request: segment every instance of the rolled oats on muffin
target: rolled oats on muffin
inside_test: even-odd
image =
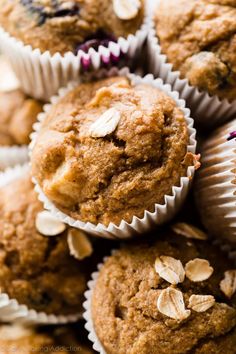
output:
[[[38,49],[42,52],[48,51],[52,54],[57,53],[65,54],[67,52],[77,53],[81,49],[86,51],[90,48],[98,49],[99,45],[108,46],[110,41],[116,42],[119,37],[126,37],[130,34],[134,34],[139,29],[143,22],[144,16],[144,0],[87,0],[83,1],[79,0],[70,1],[64,0],[17,0],[11,1],[1,0],[0,17],[0,24],[9,34],[24,43]]]
[[[196,156],[187,149],[191,139],[187,122],[184,112],[170,96],[160,89],[142,81],[138,84],[132,83],[131,78],[121,77],[114,77],[93,82],[81,84],[61,98],[47,113],[37,137],[33,142],[32,161],[32,174],[46,197],[61,211],[76,220],[92,223],[96,225],[100,223],[107,226],[111,223],[118,225],[123,221],[130,223],[134,217],[143,218],[145,210],[154,212],[156,203],[165,204],[165,195],[172,194],[173,186],[180,186],[181,177],[186,177],[188,168],[196,163]]]
[[[78,316],[82,309],[83,296],[90,271],[91,263],[91,257],[88,259],[92,252],[92,247],[88,248],[88,240],[85,253],[85,235],[78,231],[72,235],[73,230],[54,218],[44,210],[42,204],[38,200],[29,173],[27,173],[3,185],[1,179],[0,198],[0,226],[1,230],[0,247],[0,269],[0,280],[1,296],[8,296],[10,300],[16,301],[20,306],[24,304],[23,318],[27,308],[30,319],[32,310],[46,315],[63,316]],[[4,303],[0,308],[0,316],[2,320],[8,321],[7,312]],[[14,319],[14,309],[10,307],[9,320]],[[14,173],[14,169],[7,173],[11,177]],[[73,235],[74,240],[69,242]]]
[[[94,274],[87,297],[85,317],[87,321],[86,327],[90,332],[90,338],[99,352],[109,354],[139,353],[146,354],[182,354],[187,353],[200,354],[209,354],[234,353],[236,341],[236,285],[232,290],[229,297],[226,290],[235,283],[226,275],[230,272],[235,277],[236,271],[233,264],[225,253],[207,241],[182,236],[170,230],[163,231],[158,239],[151,238],[144,243],[140,242],[123,246],[106,259],[103,265],[99,267],[99,272]]]
[[[156,10],[155,22],[157,35],[159,39],[161,47],[163,53],[167,55],[168,62],[172,64],[174,70],[179,70],[182,78],[187,78],[190,84],[211,95],[215,95],[222,99],[225,98],[231,101],[235,100],[236,94],[236,1],[212,0],[167,0],[160,2]]]

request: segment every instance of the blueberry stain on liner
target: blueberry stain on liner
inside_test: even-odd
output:
[[[36,3],[35,0],[20,0],[21,4],[26,7],[29,12],[37,14],[39,15],[38,24],[39,26],[43,25],[48,19],[50,19],[58,17],[75,16],[79,14],[79,8],[78,4],[72,3],[71,4],[68,8],[64,7],[63,4],[59,4],[58,0],[51,0],[51,10],[50,7],[47,8],[41,5],[37,5],[37,1]]]
[[[230,133],[227,139],[227,141],[231,141],[230,140],[236,139],[236,131],[234,131]]]

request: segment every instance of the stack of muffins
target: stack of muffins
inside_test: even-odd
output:
[[[73,0],[0,0],[0,47],[3,55],[0,60],[0,347],[0,353],[46,353],[161,354],[236,354],[236,66],[236,0]]]

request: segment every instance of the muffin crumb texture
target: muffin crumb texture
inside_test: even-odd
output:
[[[162,50],[167,56],[169,62],[173,64],[173,69],[180,71],[182,78],[187,78],[191,85],[198,87],[201,91],[206,91],[211,95],[216,95],[222,98],[226,98],[231,101],[235,100],[236,94],[236,6],[235,0],[167,0],[161,1],[156,11],[156,27]]]
[[[35,353],[42,354],[46,352],[50,354],[57,354],[55,353],[64,354],[68,353],[83,354],[91,354],[93,353],[82,336],[81,332],[81,328],[77,328],[74,326],[63,326],[46,328],[42,327],[41,328],[25,327],[16,324],[14,325],[0,325],[0,345],[5,354],[9,354],[13,352],[16,352],[20,354],[26,354]]]
[[[49,314],[61,315],[76,314],[82,310],[83,294],[86,288],[86,282],[89,275],[89,267],[70,256],[67,241],[67,230],[56,236],[44,236],[36,230],[36,216],[44,209],[38,200],[29,176],[24,178],[19,179],[0,189],[0,226],[1,230],[0,249],[0,287],[2,293],[7,293],[11,299],[16,299],[20,304],[24,304],[30,309]]]
[[[0,17],[0,23],[5,30],[11,35],[25,44],[38,49],[42,52],[48,51],[52,54],[59,53],[64,54],[67,52],[77,53],[79,49],[87,50],[91,47],[97,51],[100,44],[108,47],[109,41],[116,41],[120,37],[128,37],[129,34],[135,34],[137,30],[141,27],[144,17],[144,0],[77,0],[73,1],[61,0],[1,0]]]
[[[189,136],[187,125],[183,111],[178,107],[173,99],[155,87],[143,84],[133,85],[128,78],[115,77],[95,82],[82,84],[60,99],[58,103],[52,107],[42,125],[32,155],[32,172],[44,193],[58,208],[75,219],[96,224],[101,223],[107,225],[111,222],[118,224],[123,220],[131,222],[133,215],[142,218],[145,210],[154,211],[155,203],[163,204],[165,194],[172,194],[172,186],[179,186],[181,177],[186,176],[188,167],[194,165],[194,155],[188,152]]]
[[[42,103],[26,96],[20,89],[7,92],[0,92],[0,146],[27,145],[29,144],[30,140],[30,134],[32,131],[32,125],[36,122],[37,116],[42,110]]]
[[[107,354],[137,354],[164,353],[183,354],[187,353],[200,354],[209,354],[234,353],[236,342],[236,288],[230,298],[223,293],[220,285],[225,276],[225,272],[233,269],[233,265],[225,255],[216,247],[205,241],[188,240],[167,230],[167,234],[155,241],[125,246],[109,257],[100,271],[92,296],[92,316],[96,333],[105,349]],[[209,263],[214,271],[204,280],[192,280],[188,278],[186,264],[196,259],[202,259]],[[198,268],[198,274],[204,274],[204,269]]]

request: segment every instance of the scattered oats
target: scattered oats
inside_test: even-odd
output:
[[[189,304],[188,308],[189,308],[197,312],[205,312],[215,304],[215,300],[214,296],[208,295],[192,295],[189,300]]]
[[[113,0],[113,5],[114,11],[118,18],[119,18],[122,20],[128,20],[132,19],[136,17],[140,8],[141,4],[140,0]]]
[[[236,290],[236,270],[229,270],[224,273],[224,278],[220,283],[220,288],[221,290],[229,299],[235,294]]]
[[[43,211],[38,213],[36,217],[36,228],[42,235],[47,236],[55,236],[61,234],[66,229],[66,225],[59,220],[52,216],[50,212],[45,210]]]
[[[171,257],[165,256],[161,256],[156,259],[155,264],[155,269],[159,276],[168,282],[172,284],[176,284],[181,283],[184,281],[185,276],[185,272],[182,264],[181,261]]]
[[[169,288],[162,290],[159,297],[158,298],[157,303],[157,307],[160,313],[161,313],[169,317],[178,321],[180,321],[184,320],[189,317],[191,312],[190,310],[186,310],[185,306],[182,292],[178,290],[171,287],[167,287]]]
[[[177,223],[172,226],[172,230],[177,234],[183,236],[187,238],[203,240],[207,240],[207,234],[198,228],[190,224],[184,223]]]
[[[89,133],[92,137],[97,138],[101,138],[106,136],[114,132],[116,129],[119,123],[120,119],[120,114],[116,109],[112,108],[105,112],[90,126]]]
[[[93,250],[92,244],[89,239],[85,233],[77,229],[70,229],[68,233],[68,235],[67,239],[70,252],[70,254],[74,257],[79,260],[82,260],[92,254]]]
[[[185,266],[185,270],[187,278],[194,282],[198,282],[207,280],[212,274],[214,270],[210,265],[210,264],[207,260],[203,259],[196,258],[196,259],[189,261]]]
[[[1,339],[10,340],[17,340],[31,336],[34,333],[32,329],[27,327],[24,327],[20,325],[14,324],[16,325],[5,325],[1,326],[0,331],[0,337]]]

